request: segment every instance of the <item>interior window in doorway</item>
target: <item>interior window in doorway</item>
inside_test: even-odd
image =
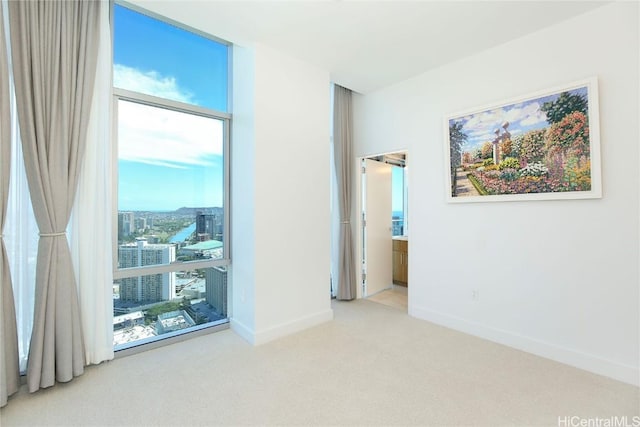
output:
[[[405,192],[404,169],[403,167],[393,165],[392,168],[392,236],[400,236],[405,235],[405,208],[404,210],[405,202]]]

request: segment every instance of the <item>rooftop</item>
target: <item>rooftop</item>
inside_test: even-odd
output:
[[[223,242],[215,240],[206,240],[208,241],[199,242],[195,244],[183,247],[182,249],[196,251],[204,251],[222,248]]]
[[[149,326],[136,325],[136,326],[130,328],[126,328],[121,330],[114,331],[114,345],[124,344],[142,339],[157,336],[153,328]]]
[[[113,323],[114,325],[122,323],[131,320],[136,320],[141,319],[145,316],[144,315],[142,311],[135,311],[137,312],[133,312],[121,315],[115,316],[113,318]]]

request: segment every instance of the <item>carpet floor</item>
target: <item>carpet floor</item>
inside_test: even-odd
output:
[[[199,337],[87,368],[84,374],[71,382],[30,394],[23,387],[0,412],[1,426],[203,426],[226,425],[351,425],[531,426],[586,425],[568,423],[597,419],[625,419],[630,425],[640,414],[638,388],[410,317],[402,310],[364,300],[333,303],[335,320],[258,347],[251,346],[230,330]]]

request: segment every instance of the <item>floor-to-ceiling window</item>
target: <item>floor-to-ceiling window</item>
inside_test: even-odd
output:
[[[231,116],[228,111],[230,45],[218,40],[117,4],[114,8],[113,69],[117,178],[114,186],[117,196],[117,228],[114,232],[114,276],[113,297],[115,349],[119,349],[226,322],[228,313],[227,270],[229,263],[229,133]]]

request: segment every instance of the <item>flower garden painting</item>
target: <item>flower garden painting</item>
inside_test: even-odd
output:
[[[552,91],[548,91],[497,106],[449,117],[446,121],[449,186],[449,202],[521,200],[595,198],[600,196],[599,133],[598,123],[597,84],[595,78]]]

